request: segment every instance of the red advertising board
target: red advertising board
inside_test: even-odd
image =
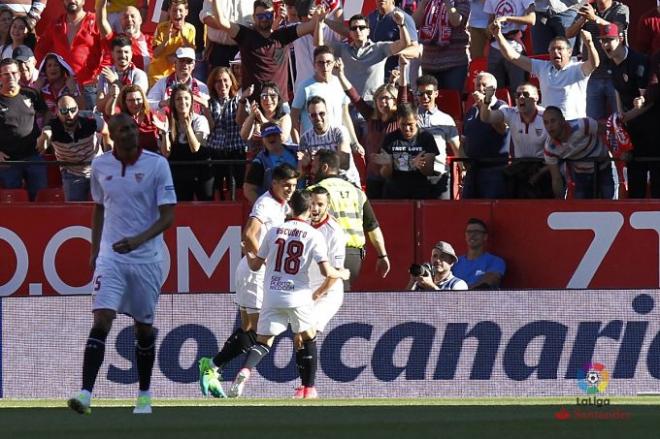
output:
[[[490,228],[489,243],[490,251],[503,257],[508,265],[503,285],[508,288],[657,288],[660,284],[659,263],[660,201],[579,202],[531,201],[419,202],[373,202],[384,235],[392,267],[387,279],[382,279],[375,273],[376,253],[370,245],[361,275],[354,288],[361,291],[397,291],[404,287],[408,278],[407,271],[410,263],[428,261],[431,247],[440,239],[453,243],[458,255],[466,252],[464,229],[467,218],[476,217],[486,221]],[[0,205],[0,295],[26,295],[85,294],[91,291],[91,273],[88,267],[91,208],[89,204],[61,205],[26,204]],[[241,256],[240,238],[247,211],[241,203],[183,203],[177,207],[175,224],[165,235],[168,250],[164,262],[168,275],[163,289],[167,292],[227,292],[232,290],[234,270]]]

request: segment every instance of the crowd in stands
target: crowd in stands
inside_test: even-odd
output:
[[[346,17],[340,0],[167,0],[156,14],[161,22],[149,29],[144,0],[96,0],[93,11],[85,9],[85,0],[49,0],[62,3],[63,13],[44,26],[40,21],[45,5],[37,0],[23,4],[0,1],[0,157],[0,183],[5,189],[26,188],[31,199],[50,184],[44,156],[59,160],[61,183],[66,201],[89,200],[90,160],[113,147],[105,120],[120,112],[131,116],[139,128],[141,147],[169,158],[179,201],[227,199],[236,188],[251,203],[270,186],[272,169],[286,162],[298,168],[307,184],[315,180],[310,164],[316,151],[327,148],[340,153],[342,175],[374,199],[577,198],[660,197],[660,87],[660,6],[646,12],[637,23],[630,23],[629,6],[617,0],[379,0],[371,12]],[[641,52],[629,47],[631,29],[635,30]]]

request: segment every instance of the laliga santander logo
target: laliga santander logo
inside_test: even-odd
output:
[[[578,371],[578,387],[586,394],[592,395],[605,392],[609,383],[609,374],[602,363],[588,363],[583,369]]]

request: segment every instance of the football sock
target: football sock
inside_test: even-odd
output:
[[[295,358],[299,376],[302,378],[304,375],[304,368],[303,357],[304,347],[295,351]]]
[[[263,344],[257,342],[250,350],[247,358],[244,364],[244,368],[252,369],[257,366],[262,359],[269,353],[270,349],[267,345]]]
[[[222,349],[213,359],[213,363],[218,367],[222,369],[227,363],[241,354],[249,351],[256,341],[256,336],[254,331],[245,331],[240,328],[238,328],[226,341]]]
[[[93,327],[90,331],[85,348],[83,360],[82,389],[91,393],[104,358],[105,346],[106,339],[108,334],[103,330]]]
[[[301,374],[302,385],[306,387],[314,387],[318,362],[316,338],[303,342],[303,346],[301,358],[301,362],[303,366]]]
[[[137,338],[135,348],[137,368],[138,369],[139,387],[139,391],[149,391],[153,366],[155,358],[155,335],[152,330],[149,335]]]

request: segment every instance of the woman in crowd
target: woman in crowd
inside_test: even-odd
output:
[[[13,14],[12,10],[6,7],[2,7],[4,8],[0,8],[0,47],[4,47],[10,39],[9,32],[10,26],[12,22],[13,18]]]
[[[8,58],[12,58],[14,49],[19,46],[24,45],[28,47],[32,50],[34,50],[36,42],[36,37],[25,16],[17,16],[12,19],[9,29],[8,36],[2,47],[1,58],[3,59]]]
[[[263,148],[261,140],[261,126],[268,122],[274,123],[280,128],[281,132],[280,136],[283,143],[289,142],[291,137],[291,131],[292,123],[290,115],[285,112],[283,108],[284,103],[278,86],[272,82],[265,82],[262,86],[261,93],[258,97],[258,102],[252,102],[250,105],[250,112],[247,118],[243,106],[239,106],[239,113],[237,119],[237,123],[242,126],[240,134],[243,139],[248,142],[250,148],[251,158],[255,155]]]
[[[139,143],[142,148],[153,152],[160,153],[160,139],[167,131],[167,121],[162,121],[150,110],[146,97],[142,88],[136,84],[131,84],[123,87],[120,92],[115,84],[111,89],[111,110],[110,114],[115,114],[121,112],[130,115],[135,121],[138,127],[139,133]]]
[[[36,88],[41,91],[42,96],[53,117],[56,117],[56,102],[60,96],[67,94],[73,97],[78,104],[79,109],[85,109],[85,101],[80,88],[75,79],[73,71],[66,61],[60,56],[54,53],[48,53],[39,66],[39,77],[36,83]]]
[[[236,114],[240,104],[239,87],[237,80],[229,68],[225,67],[217,67],[211,71],[207,82],[210,96],[209,107],[205,109],[206,116],[211,126],[211,133],[208,138],[207,145],[210,150],[211,158],[215,160],[246,160],[246,145],[240,134],[241,127],[236,123]],[[220,199],[224,200],[224,189],[226,184],[227,189],[236,188],[241,188],[243,184],[245,168],[244,164],[238,165],[214,165],[215,185],[219,189]]]
[[[210,160],[210,151],[205,145],[210,130],[207,118],[193,112],[193,96],[191,90],[184,84],[177,84],[173,88],[169,103],[170,114],[168,135],[164,136],[165,140],[162,144],[161,151],[172,162]],[[209,165],[173,165],[171,167],[177,199],[181,201],[191,201],[195,198],[199,201],[209,201],[213,199],[213,174]]]

